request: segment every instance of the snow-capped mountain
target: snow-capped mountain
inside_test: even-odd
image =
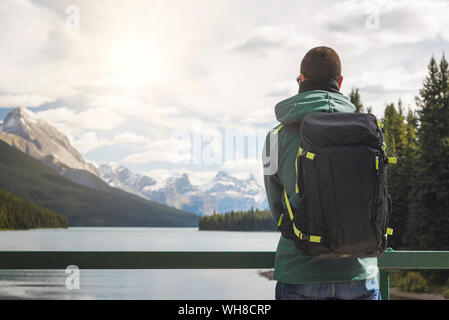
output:
[[[231,211],[246,210],[253,208],[265,209],[268,207],[264,189],[252,175],[245,179],[234,177],[220,170],[213,178],[207,180],[201,179],[194,185],[187,173],[173,175],[165,179],[155,179],[145,175],[134,173],[117,163],[104,164],[99,168],[87,161],[83,157],[71,144],[69,140],[65,135],[32,112],[28,109],[19,107],[10,112],[0,126],[0,139],[39,160],[60,174],[76,183],[98,189],[106,189],[109,185],[154,201],[183,210],[205,215],[211,214],[215,211],[222,213]]]
[[[100,165],[99,171],[103,178],[110,186],[119,188],[132,193],[144,196],[144,188],[155,185],[156,181],[151,178],[147,176],[134,173],[117,163],[111,163],[107,164]]]
[[[239,179],[230,175],[223,171],[219,171],[212,182],[211,182],[206,190],[204,192],[218,200],[217,212],[228,212],[232,210],[247,210],[251,208],[266,209],[267,206],[265,190],[258,182],[252,174],[246,179]]]
[[[182,174],[181,176],[171,177],[166,180],[164,186],[158,189],[151,186],[144,188],[143,194],[149,199],[161,203],[190,212],[196,213],[201,215],[210,214],[217,210],[217,199],[203,192],[196,186],[192,185],[187,174]]]
[[[143,175],[135,174],[126,168],[116,163],[101,165],[100,170],[104,178],[110,185],[129,190],[129,187],[135,192],[148,199],[184,210],[205,215],[213,214],[213,211],[222,213],[231,211],[246,210],[253,208],[265,209],[268,207],[264,189],[252,175],[246,179],[239,179],[228,174],[220,170],[214,178],[197,185],[192,184],[187,173],[172,176],[162,181],[157,182],[153,179]],[[144,180],[145,177],[150,180]]]
[[[101,175],[95,166],[84,159],[82,155],[73,147],[65,135],[29,110],[22,107],[18,107],[9,113],[6,117],[1,127],[0,139],[35,158],[39,160],[62,175],[75,182],[84,185],[95,188],[101,188],[104,183],[101,179]]]

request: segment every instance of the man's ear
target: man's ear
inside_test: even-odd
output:
[[[338,86],[340,90],[343,80],[343,76],[340,76],[340,78],[338,82]]]
[[[308,79],[301,73],[300,74],[300,81],[303,82]]]

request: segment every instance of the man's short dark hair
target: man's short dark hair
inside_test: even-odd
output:
[[[334,79],[338,81],[341,76],[341,62],[339,57],[335,50],[331,48],[324,46],[319,46],[321,47],[316,47],[308,51],[304,57],[301,62],[300,71],[306,78],[315,81],[328,81]]]

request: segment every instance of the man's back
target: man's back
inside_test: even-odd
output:
[[[271,213],[274,219],[280,222],[281,231],[289,222],[295,234],[300,236],[299,240],[312,241],[312,236],[302,240],[301,234],[288,219],[279,219],[285,211],[292,222],[295,218],[287,196],[297,193],[297,157],[301,141],[299,126],[302,118],[306,115],[313,112],[342,112],[351,113],[355,112],[355,108],[349,100],[340,93],[343,77],[341,73],[341,62],[339,56],[332,48],[321,46],[309,50],[301,61],[300,73],[297,79],[300,93],[277,104],[275,109],[276,117],[281,124],[269,133],[265,143],[264,152],[264,181]],[[281,235],[276,252],[274,278],[277,282],[276,288],[276,299],[379,299],[380,295],[377,280],[378,269],[377,264],[377,258],[323,258],[308,256],[296,246],[295,241]],[[314,235],[313,240],[321,239],[320,235]],[[299,209],[296,214],[302,214]],[[265,161],[269,156],[269,163]]]
[[[272,130],[267,138],[266,145],[277,138],[277,171],[264,177],[268,200],[273,218],[278,222],[282,213],[287,210],[283,195],[284,187],[287,194],[294,194],[296,182],[295,169],[295,161],[300,143],[299,128],[300,122],[303,116],[312,112],[355,112],[355,108],[348,99],[340,94],[333,83],[315,86],[312,90],[305,90],[301,93],[279,103],[275,109],[277,120],[282,124]],[[280,282],[292,284],[299,283],[365,280],[374,277],[378,271],[376,258],[369,258],[361,259],[349,258],[327,259],[305,256],[302,251],[297,248],[291,239],[281,237],[278,246],[276,254],[274,279]],[[270,158],[275,155],[274,150],[270,150]]]

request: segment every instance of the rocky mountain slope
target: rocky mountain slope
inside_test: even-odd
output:
[[[104,189],[104,183],[98,170],[93,164],[86,161],[83,157],[71,144],[69,140],[65,135],[32,112],[25,108],[19,107],[9,113],[6,117],[0,129],[0,139],[33,157],[39,160],[63,176],[76,183],[97,189]]]

